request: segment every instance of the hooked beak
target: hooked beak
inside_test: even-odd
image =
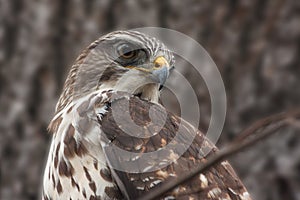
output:
[[[149,68],[132,66],[130,65],[125,68],[134,69],[148,73],[149,73],[153,76],[150,77],[156,82],[160,84],[159,89],[160,91],[161,89],[169,76],[169,72],[172,68],[168,62],[163,56],[160,56],[156,58],[153,63],[150,64]]]
[[[160,90],[166,81],[169,75],[169,70],[170,66],[166,59],[162,56],[160,56],[156,58],[153,63],[154,65],[152,72],[152,75],[153,73],[155,79],[158,79],[156,80],[160,85]]]

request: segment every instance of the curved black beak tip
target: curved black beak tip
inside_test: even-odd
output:
[[[165,66],[159,69],[155,70],[152,72],[155,76],[159,83],[160,84],[159,89],[160,91],[163,87],[163,86],[165,83],[169,75],[169,71],[168,67]]]

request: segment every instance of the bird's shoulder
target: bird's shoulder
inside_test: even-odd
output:
[[[162,184],[169,181],[175,181],[178,177],[182,176],[205,162],[219,150],[208,140],[204,134],[195,128],[183,119],[165,110],[163,106],[144,101],[133,95],[128,98],[118,98],[118,100],[113,102],[101,121],[101,125],[103,133],[107,140],[106,144],[102,145],[116,181],[122,192],[130,199],[134,199],[140,197],[158,187]],[[250,198],[247,191],[229,163],[225,161],[218,164],[181,185],[172,191],[164,195],[163,199],[240,199],[249,200]]]

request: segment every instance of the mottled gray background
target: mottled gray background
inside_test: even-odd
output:
[[[102,35],[113,30],[134,28],[144,26],[156,26],[170,28],[183,32],[198,41],[210,54],[220,70],[225,84],[228,101],[228,109],[225,127],[218,146],[224,146],[241,130],[257,119],[278,112],[299,107],[300,93],[300,0],[225,0],[221,1],[195,0],[133,1],[107,0],[103,1],[91,0],[86,1],[72,0],[61,1],[57,0],[0,0],[0,147],[1,172],[0,177],[0,199],[34,199],[38,197],[42,174],[50,137],[47,133],[46,128],[54,112],[54,108],[70,65],[83,48]],[[300,138],[295,129],[286,129],[231,159],[233,165],[254,198],[266,200],[300,199]],[[201,130],[207,128],[209,116],[210,102],[206,88],[199,79],[195,77],[191,68],[185,67],[184,73],[198,93],[203,120],[200,125]]]

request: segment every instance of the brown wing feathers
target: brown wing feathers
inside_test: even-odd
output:
[[[112,170],[118,185],[123,185],[125,191],[130,199],[134,199],[141,196],[146,192],[151,192],[152,188],[157,187],[164,182],[175,180],[177,176],[187,172],[196,166],[207,161],[210,155],[214,154],[217,150],[215,146],[209,142],[205,136],[200,131],[196,130],[189,124],[180,118],[168,112],[166,116],[163,106],[153,104],[132,96],[129,98],[121,98],[112,102],[110,111],[104,117],[101,123],[103,131],[106,137],[107,146],[104,150],[108,160],[119,164],[122,170],[122,164],[140,170],[140,173],[129,173],[119,170]],[[196,177],[165,195],[164,197],[180,199],[248,199],[244,197],[246,190],[230,165],[226,162],[222,162],[204,173],[197,176]],[[182,136],[178,142],[174,146],[175,150],[166,152],[154,154],[157,158],[152,157],[150,160],[128,157],[121,155],[114,151],[116,146],[127,151],[143,154],[149,152],[153,152],[169,144],[177,134]],[[185,144],[187,137],[193,137],[196,134],[192,144],[178,160],[169,165],[151,172],[142,172],[147,168],[158,166],[164,157],[170,157],[177,152],[176,148],[183,148],[180,143]],[[155,136],[145,138],[135,137],[141,133],[128,133],[131,125],[131,120],[141,127],[142,134]],[[149,116],[149,111],[151,107],[152,118],[153,117],[164,122],[162,128],[152,122]],[[206,149],[211,149],[210,153],[203,157],[204,153]],[[127,121],[120,126],[119,122],[115,119]],[[154,134],[157,129],[158,134]],[[179,128],[180,125],[185,128]]]

